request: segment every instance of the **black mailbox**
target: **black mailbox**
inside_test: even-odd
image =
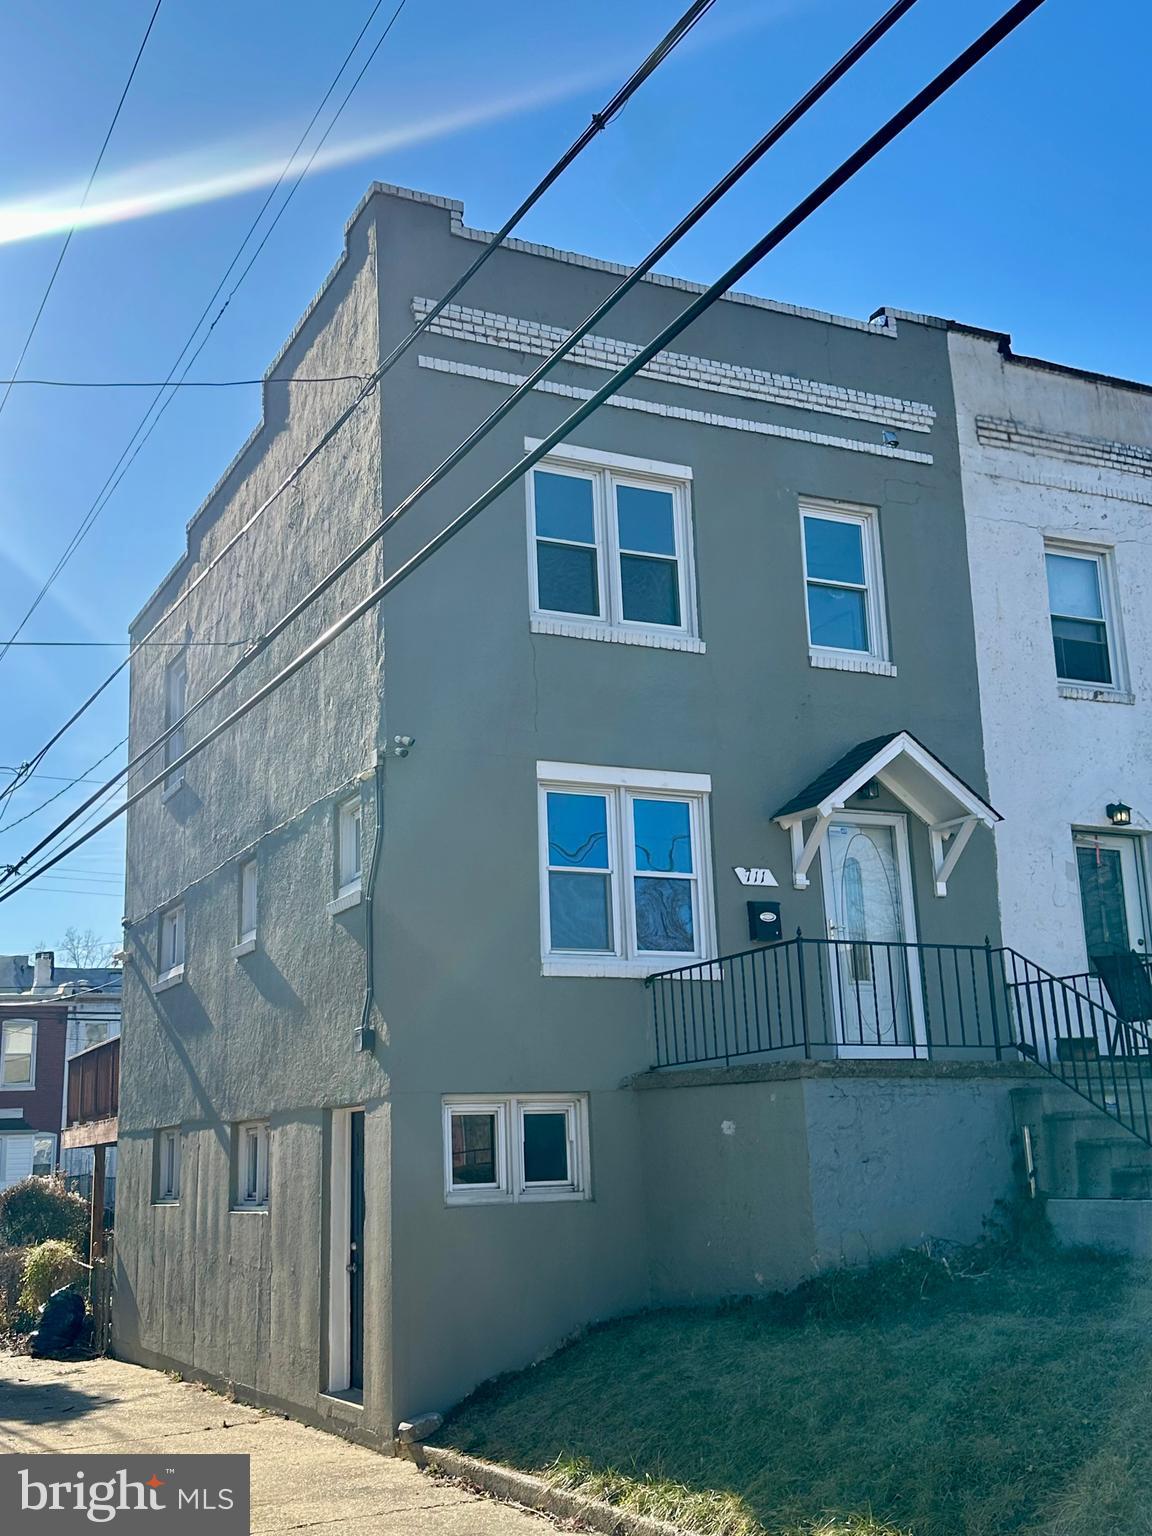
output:
[[[747,906],[749,925],[749,938],[755,942],[779,942],[782,938],[782,928],[780,902],[774,901],[748,901]]]

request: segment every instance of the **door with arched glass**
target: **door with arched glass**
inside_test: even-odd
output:
[[[915,925],[906,822],[902,815],[877,812],[857,812],[832,819],[822,850],[823,885],[829,940],[828,971],[841,1055],[911,1055],[924,1040],[919,963],[915,948]]]

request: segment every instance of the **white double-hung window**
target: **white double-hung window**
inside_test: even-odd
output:
[[[709,776],[544,762],[538,764],[543,969],[546,974],[591,975],[646,975],[713,955],[714,928],[708,822]]]
[[[1107,551],[1060,544],[1048,544],[1044,549],[1053,647],[1058,683],[1077,689],[1116,691],[1124,689],[1123,660],[1114,613],[1108,555]]]
[[[35,1064],[37,1025],[35,1021],[24,1019],[9,1019],[0,1024],[0,1089],[31,1088],[35,1082]]]
[[[891,671],[881,565],[878,518],[875,509],[834,502],[807,500],[801,502],[802,547],[810,657],[814,665],[841,666],[851,670]]]
[[[566,446],[544,459],[527,477],[533,630],[693,650],[704,649],[697,636],[691,529],[691,472],[690,468]]]

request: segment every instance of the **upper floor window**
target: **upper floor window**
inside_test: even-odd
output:
[[[187,691],[187,654],[182,651],[166,666],[164,678],[165,729],[175,726],[177,721],[181,721],[186,711]],[[186,750],[186,735],[185,728],[181,723],[167,739],[164,748],[164,761],[167,768]],[[177,770],[170,787],[182,778],[182,770]]]
[[[552,455],[528,475],[533,619],[537,621],[570,621],[582,637],[626,638],[660,644],[660,638],[682,641],[696,635],[694,580],[691,543],[689,468],[575,448]]]
[[[258,893],[258,862],[254,857],[243,861],[239,868],[239,906],[238,939],[241,944],[256,940],[258,911],[257,905]]]
[[[813,651],[886,660],[888,650],[882,586],[877,516],[875,510],[836,503],[808,501],[802,503],[803,558],[809,643]]]
[[[1111,688],[1116,686],[1117,671],[1114,635],[1110,612],[1105,554],[1091,551],[1076,552],[1060,547],[1047,547],[1045,554],[1050,617],[1057,675],[1060,681]]]
[[[163,981],[177,979],[183,975],[185,960],[185,909],[182,903],[168,909],[161,914],[160,925],[158,980]]]
[[[362,875],[362,847],[361,836],[362,814],[361,801],[358,797],[339,806],[337,822],[338,895],[345,895],[360,889]]]
[[[0,1027],[0,1088],[29,1088],[34,1086],[37,1025],[35,1021],[23,1019],[6,1020]]]
[[[539,763],[540,789],[542,933],[545,972],[556,974],[646,974],[681,962],[686,965],[711,953],[713,925],[707,816],[708,776]]]

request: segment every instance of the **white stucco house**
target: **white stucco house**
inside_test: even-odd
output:
[[[949,341],[956,401],[989,793],[1003,817],[996,830],[1003,939],[1057,976],[1078,976],[1095,993],[1094,955],[1152,950],[1149,916],[1149,838],[1152,832],[1152,607],[1152,388],[1014,354],[1008,336],[952,324]]]

